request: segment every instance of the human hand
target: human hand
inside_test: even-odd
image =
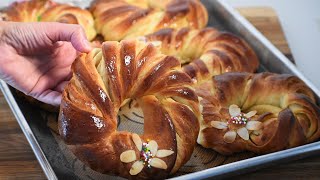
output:
[[[79,52],[89,52],[91,49],[90,45],[82,28],[78,25],[55,23],[26,23],[0,22],[0,78],[10,85],[26,94],[46,103],[56,106],[60,105],[61,99],[61,94],[65,85],[71,77],[71,65]]]

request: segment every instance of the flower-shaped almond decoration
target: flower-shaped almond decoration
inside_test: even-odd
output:
[[[247,113],[242,113],[240,108],[236,105],[230,105],[229,109],[229,113],[231,117],[227,122],[217,121],[211,121],[211,126],[218,129],[225,130],[223,129],[227,129],[230,130],[226,132],[224,136],[224,141],[227,143],[231,143],[235,141],[237,133],[242,139],[247,140],[249,140],[249,131],[253,131],[261,129],[262,125],[263,124],[259,121],[253,120],[250,118],[256,115],[257,111],[251,111]]]
[[[123,152],[120,156],[120,160],[125,163],[129,163],[134,162],[129,172],[131,176],[132,175],[136,175],[140,173],[146,164],[148,168],[154,167],[155,168],[163,169],[167,169],[167,164],[161,159],[159,158],[163,158],[171,155],[175,152],[171,150],[158,150],[158,145],[156,141],[152,140],[151,140],[147,142],[142,142],[141,138],[137,134],[133,134],[132,139],[137,148],[140,152],[140,157],[141,158],[137,159],[136,154],[134,150],[128,150]]]

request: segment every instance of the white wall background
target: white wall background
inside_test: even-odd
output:
[[[13,1],[11,0],[1,0],[0,3],[0,7],[6,6],[11,2]]]
[[[320,88],[320,0],[224,0],[228,3],[235,7],[252,6],[271,6],[277,13],[279,17],[280,21],[294,58],[298,67],[314,84]]]

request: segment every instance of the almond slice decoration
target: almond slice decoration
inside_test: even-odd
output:
[[[238,134],[234,131],[229,131],[225,133],[224,137],[223,137],[225,142],[227,143],[231,143],[235,141],[236,137],[236,134]]]
[[[156,141],[152,140],[148,142],[150,150],[153,156],[156,155],[156,154],[158,150],[158,145]]]
[[[161,158],[166,157],[171,155],[175,152],[171,150],[158,150],[156,154],[156,158],[157,157]]]
[[[163,169],[167,169],[167,164],[162,160],[158,158],[152,158],[150,164],[151,166],[156,168]]]
[[[121,161],[125,163],[129,163],[134,161],[138,158],[136,158],[136,154],[134,150],[126,150],[128,151],[123,151],[125,152],[121,153],[120,158]]]
[[[156,141],[152,140],[146,143],[143,143],[139,135],[135,134],[132,134],[132,139],[137,148],[140,152],[140,157],[141,158],[137,159],[136,154],[134,150],[128,150],[124,152],[120,155],[120,160],[125,163],[129,163],[134,162],[129,172],[132,176],[139,174],[143,169],[146,164],[148,168],[149,168],[153,167],[161,169],[167,169],[167,165],[166,162],[159,158],[167,157],[175,153],[171,150],[161,149],[163,150],[158,150],[158,145]]]
[[[245,117],[250,118],[254,116],[255,114],[256,116],[257,111],[255,110],[256,111],[251,111],[245,114]]]
[[[136,175],[140,173],[144,167],[143,161],[136,161],[132,166],[129,172],[131,176],[132,175]]]
[[[238,128],[237,133],[241,138],[245,140],[249,140],[249,135],[248,131],[246,127],[243,127],[239,129]]]
[[[229,108],[229,114],[233,117],[237,116],[241,113],[241,109],[236,105],[232,104],[234,105],[230,105]]]
[[[227,123],[219,121],[211,121],[211,126],[217,129],[226,129],[228,127]]]
[[[139,151],[143,150],[142,149],[142,141],[140,137],[138,137],[140,136],[136,134],[132,134],[132,139],[136,146]]]
[[[263,125],[262,122],[258,121],[249,121],[246,126],[247,129],[250,130],[254,131],[257,130],[261,129],[262,125]]]
[[[215,128],[224,130],[225,129],[232,129],[225,133],[225,134],[223,138],[226,143],[231,143],[235,141],[237,134],[244,140],[249,140],[249,131],[255,131],[261,129],[261,128],[263,124],[262,123],[258,121],[252,120],[250,118],[256,115],[257,111],[256,110],[252,111],[249,112],[245,114],[241,112],[241,109],[236,105],[234,104],[229,106],[229,113],[231,117],[231,118],[227,123],[219,121],[211,121],[211,126]],[[229,127],[228,125],[230,124],[235,124],[236,126],[240,126],[239,129],[235,130],[234,131],[234,127]]]

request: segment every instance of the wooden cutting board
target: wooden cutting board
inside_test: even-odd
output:
[[[0,91],[0,179],[44,179],[46,178],[29,145],[3,96]],[[291,53],[276,14],[273,9],[266,7],[257,7],[253,8],[241,8],[237,10],[243,15],[259,30],[277,47],[287,56],[291,58]],[[290,179],[295,178],[320,177],[320,157],[311,157],[299,161],[287,163],[260,170],[254,173],[245,174],[240,176],[234,177],[234,179],[243,179],[252,178],[256,179],[263,178],[283,178]]]
[[[276,13],[272,8],[266,7],[250,7],[248,8],[239,8],[237,9],[240,13],[242,15],[248,20],[263,34],[283,53],[287,55],[291,56],[291,53],[280,23]]]

